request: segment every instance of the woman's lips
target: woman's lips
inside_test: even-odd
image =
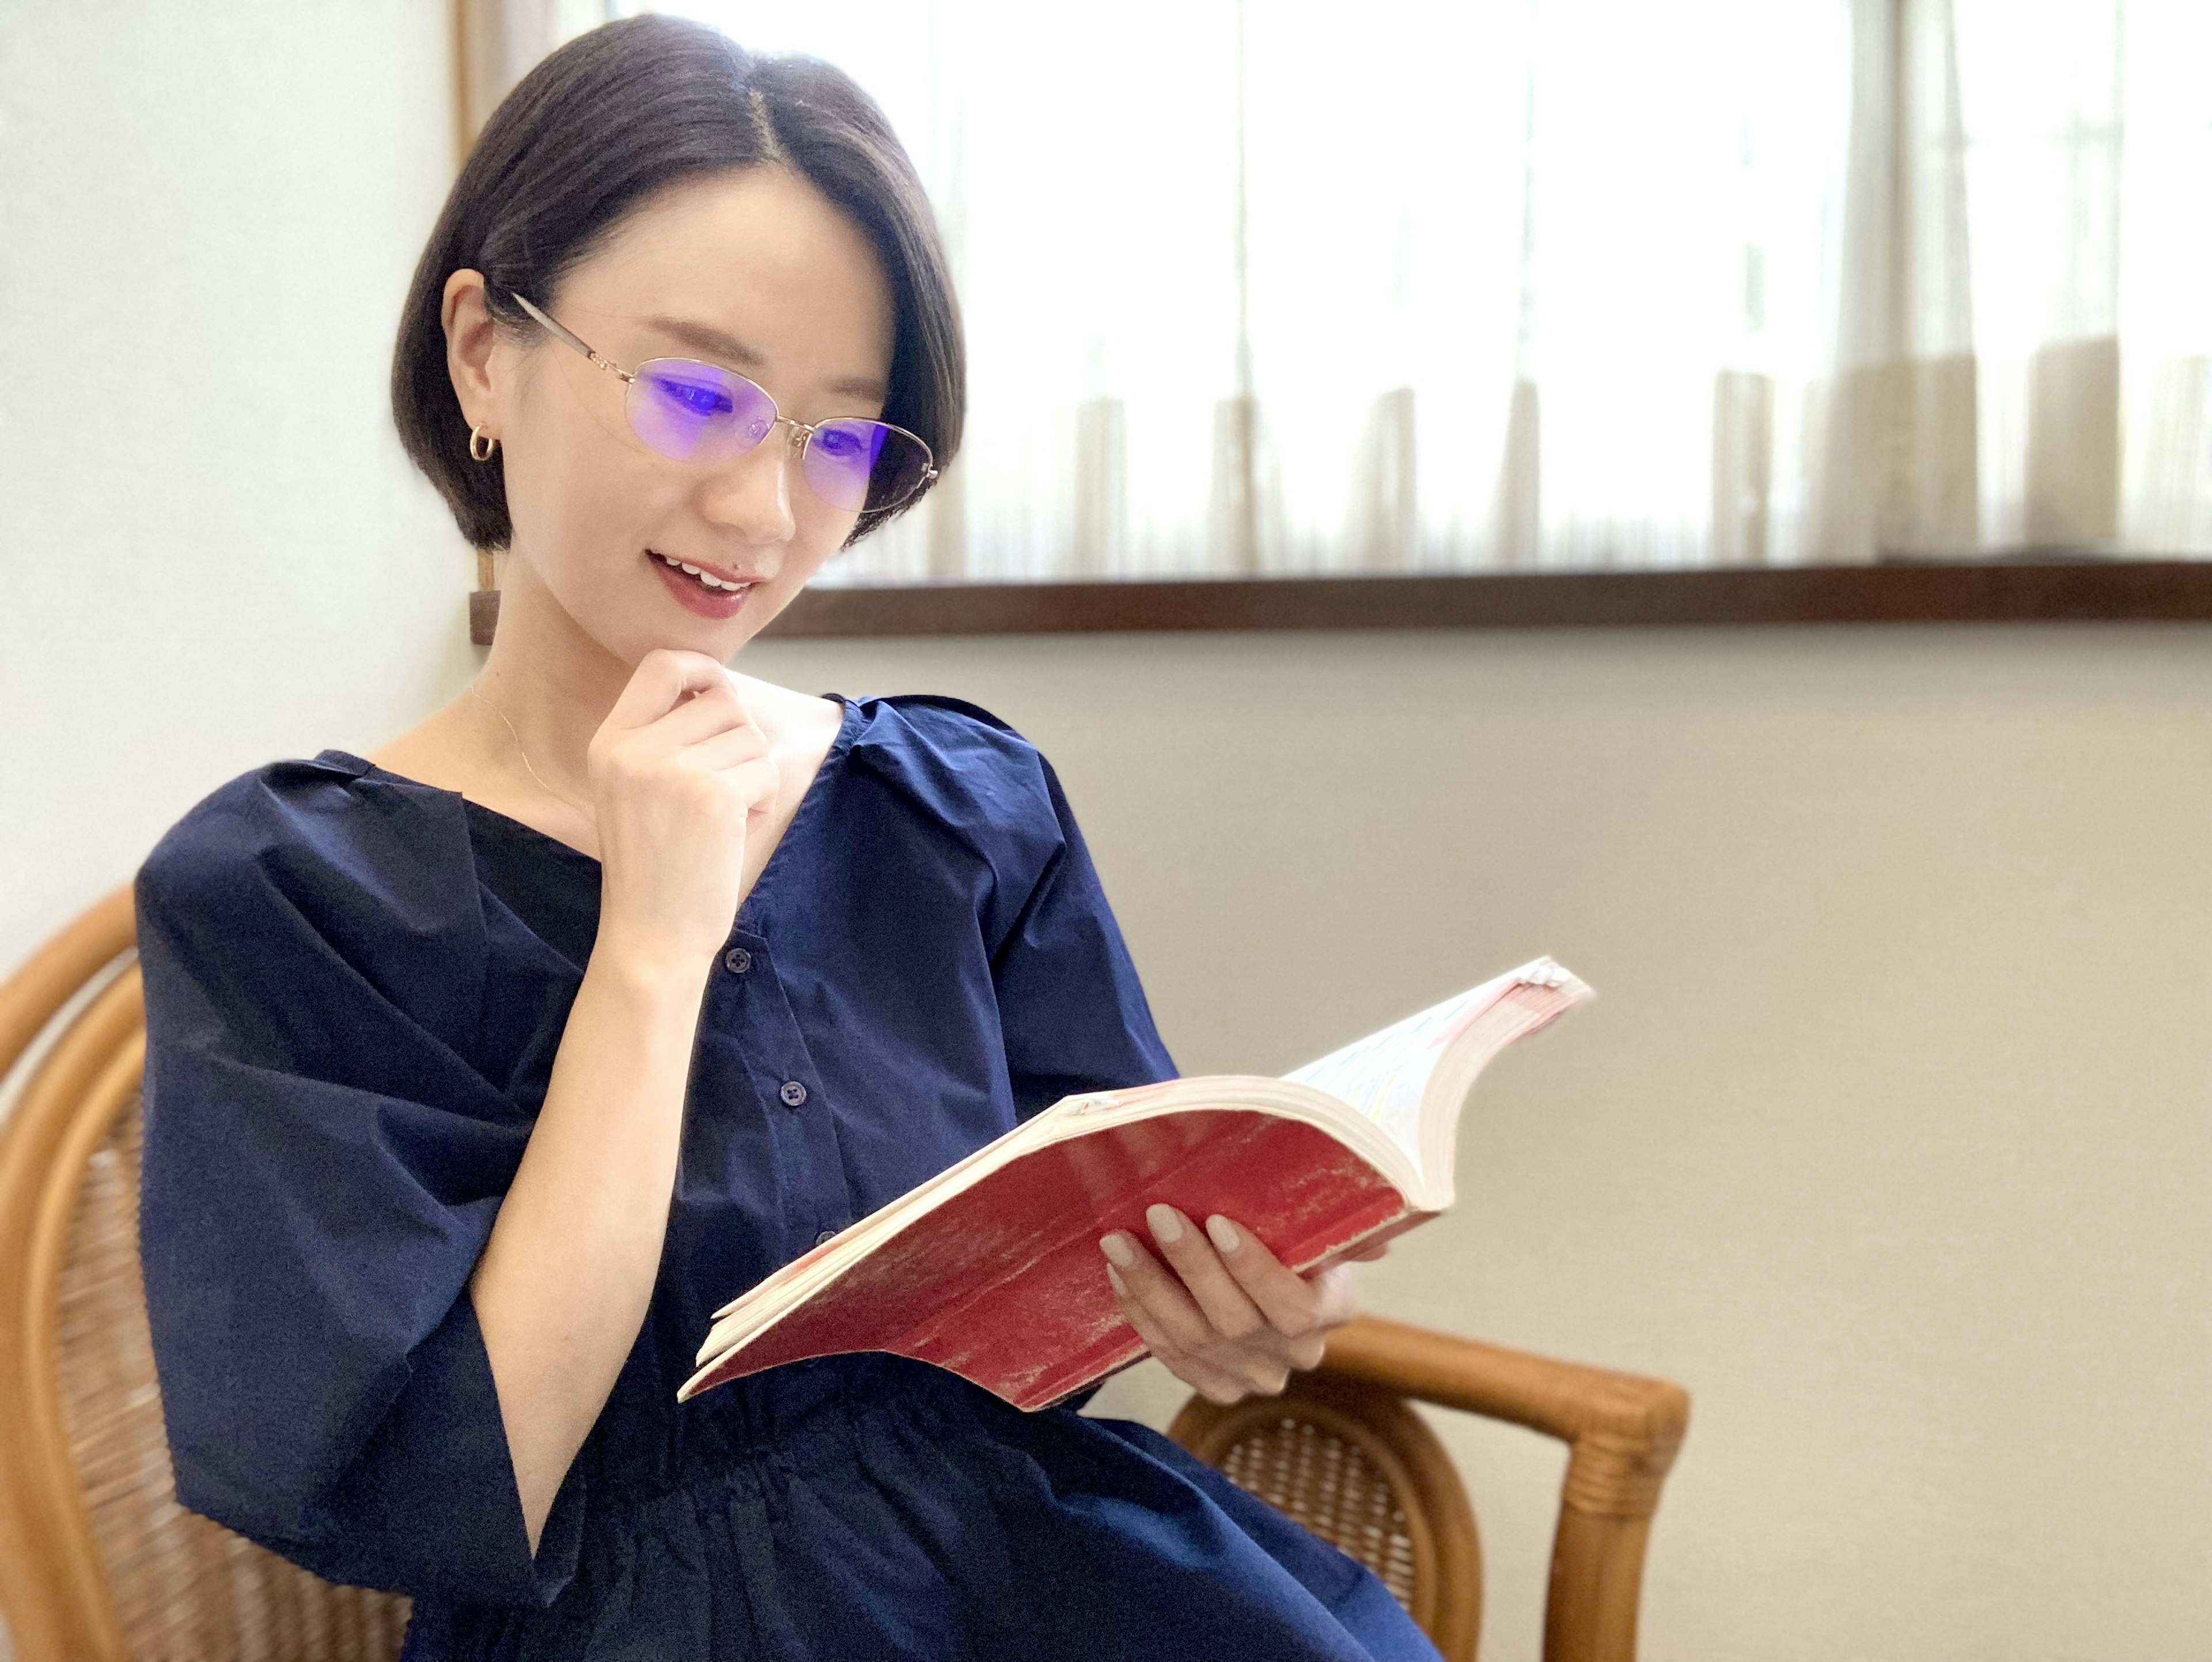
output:
[[[696,567],[687,571],[665,556],[649,549],[646,551],[648,562],[674,599],[689,611],[703,617],[724,621],[738,614],[759,580],[739,577],[709,567]],[[715,584],[735,583],[737,587],[714,587],[702,581],[702,576],[714,578]]]

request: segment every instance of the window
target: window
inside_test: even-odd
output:
[[[968,314],[973,410],[962,456],[926,504],[824,574],[823,582],[1834,563],[2032,549],[2212,555],[2212,221],[2200,209],[2212,148],[2212,7],[2186,0],[1529,0],[1504,5],[1400,0],[1352,10],[1285,0],[1127,0],[1109,9],[1043,7],[1006,0],[854,0],[833,9],[696,0],[678,7],[759,51],[808,51],[842,64],[885,105],[936,200]]]

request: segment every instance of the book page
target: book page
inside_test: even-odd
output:
[[[1423,1111],[1432,1075],[1449,1048],[1478,1020],[1517,989],[1526,986],[1566,993],[1559,1008],[1589,994],[1586,987],[1550,959],[1539,959],[1354,1043],[1284,1076],[1288,1081],[1306,1085],[1334,1095],[1378,1125],[1420,1171],[1424,1149]]]
[[[1376,1124],[1416,1163],[1419,1156],[1421,1106],[1430,1076],[1446,1046],[1473,1017],[1493,1002],[1502,989],[1493,983],[1475,988],[1362,1039],[1284,1076],[1289,1081],[1307,1085],[1337,1097]]]

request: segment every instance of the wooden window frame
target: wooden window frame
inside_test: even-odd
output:
[[[1993,561],[1818,567],[1005,583],[969,582],[812,588],[800,594],[761,636],[771,639],[1099,633],[1426,629],[1594,628],[1794,624],[2212,622],[2212,559]],[[469,603],[471,642],[489,645],[500,600],[488,569]]]
[[[1221,630],[1557,628],[1935,623],[2212,622],[2212,560],[2057,559],[1904,563],[1858,566],[1098,581],[819,587],[803,592],[763,633],[763,639]]]

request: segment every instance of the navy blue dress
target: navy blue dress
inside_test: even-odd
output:
[[[1025,1415],[946,1372],[878,1354],[797,1363],[676,1403],[717,1305],[1065,1093],[1156,1081],[1173,1068],[1054,774],[1030,745],[985,714],[945,699],[848,700],[830,755],[737,919],[703,1001],[663,1262],[644,1327],[531,1553],[468,1281],[528,1137],[597,928],[598,863],[514,820],[334,750],[245,775],[196,807],[149,858],[136,890],[149,1015],[143,1250],[156,1357],[180,1501],[326,1577],[415,1595],[406,1656],[428,1659],[1041,1658],[1433,1659],[1433,1650],[1370,1574],[1147,1429],[1058,1408]]]

